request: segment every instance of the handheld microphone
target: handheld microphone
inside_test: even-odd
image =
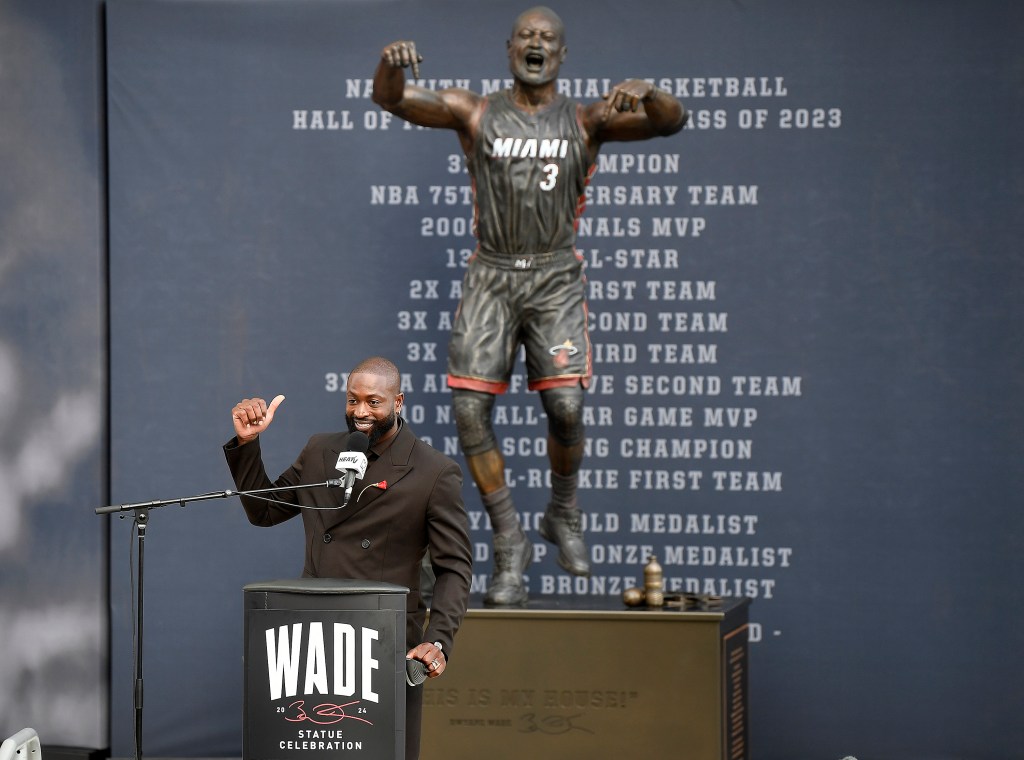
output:
[[[342,507],[346,506],[350,499],[355,481],[364,477],[368,462],[366,455],[369,445],[369,440],[366,434],[359,431],[350,434],[347,444],[349,450],[341,453],[338,458],[336,465],[337,470],[344,473],[343,484],[345,491]]]
[[[417,686],[423,683],[428,678],[428,670],[426,665],[421,661],[414,659],[406,659],[406,681],[409,686]]]

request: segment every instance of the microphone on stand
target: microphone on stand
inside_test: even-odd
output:
[[[366,434],[360,431],[354,431],[348,438],[347,445],[349,450],[341,453],[338,458],[336,465],[336,469],[344,474],[343,478],[336,484],[343,486],[345,490],[342,507],[346,506],[350,499],[355,481],[360,479],[364,476],[368,463],[366,453],[369,447],[369,440]]]

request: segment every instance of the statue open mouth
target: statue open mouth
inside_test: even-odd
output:
[[[525,57],[525,61],[528,69],[534,70],[538,70],[542,68],[544,64],[544,56],[537,53],[528,53]]]

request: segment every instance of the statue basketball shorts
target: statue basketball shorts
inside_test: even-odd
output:
[[[506,392],[520,345],[524,347],[529,389],[536,390],[565,385],[588,385],[592,370],[582,258],[572,250],[521,256],[489,253],[477,250],[470,260],[463,284],[462,296],[449,342],[448,369],[448,386],[498,394]]]

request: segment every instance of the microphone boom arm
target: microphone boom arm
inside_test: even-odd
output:
[[[227,490],[171,499],[99,507],[94,510],[96,514],[107,514],[145,509],[157,508],[177,504],[183,507],[187,503],[198,501],[232,497],[237,496],[253,496],[284,491],[299,490],[318,487],[342,487],[342,482],[339,478],[317,483],[275,487],[242,491]]]

